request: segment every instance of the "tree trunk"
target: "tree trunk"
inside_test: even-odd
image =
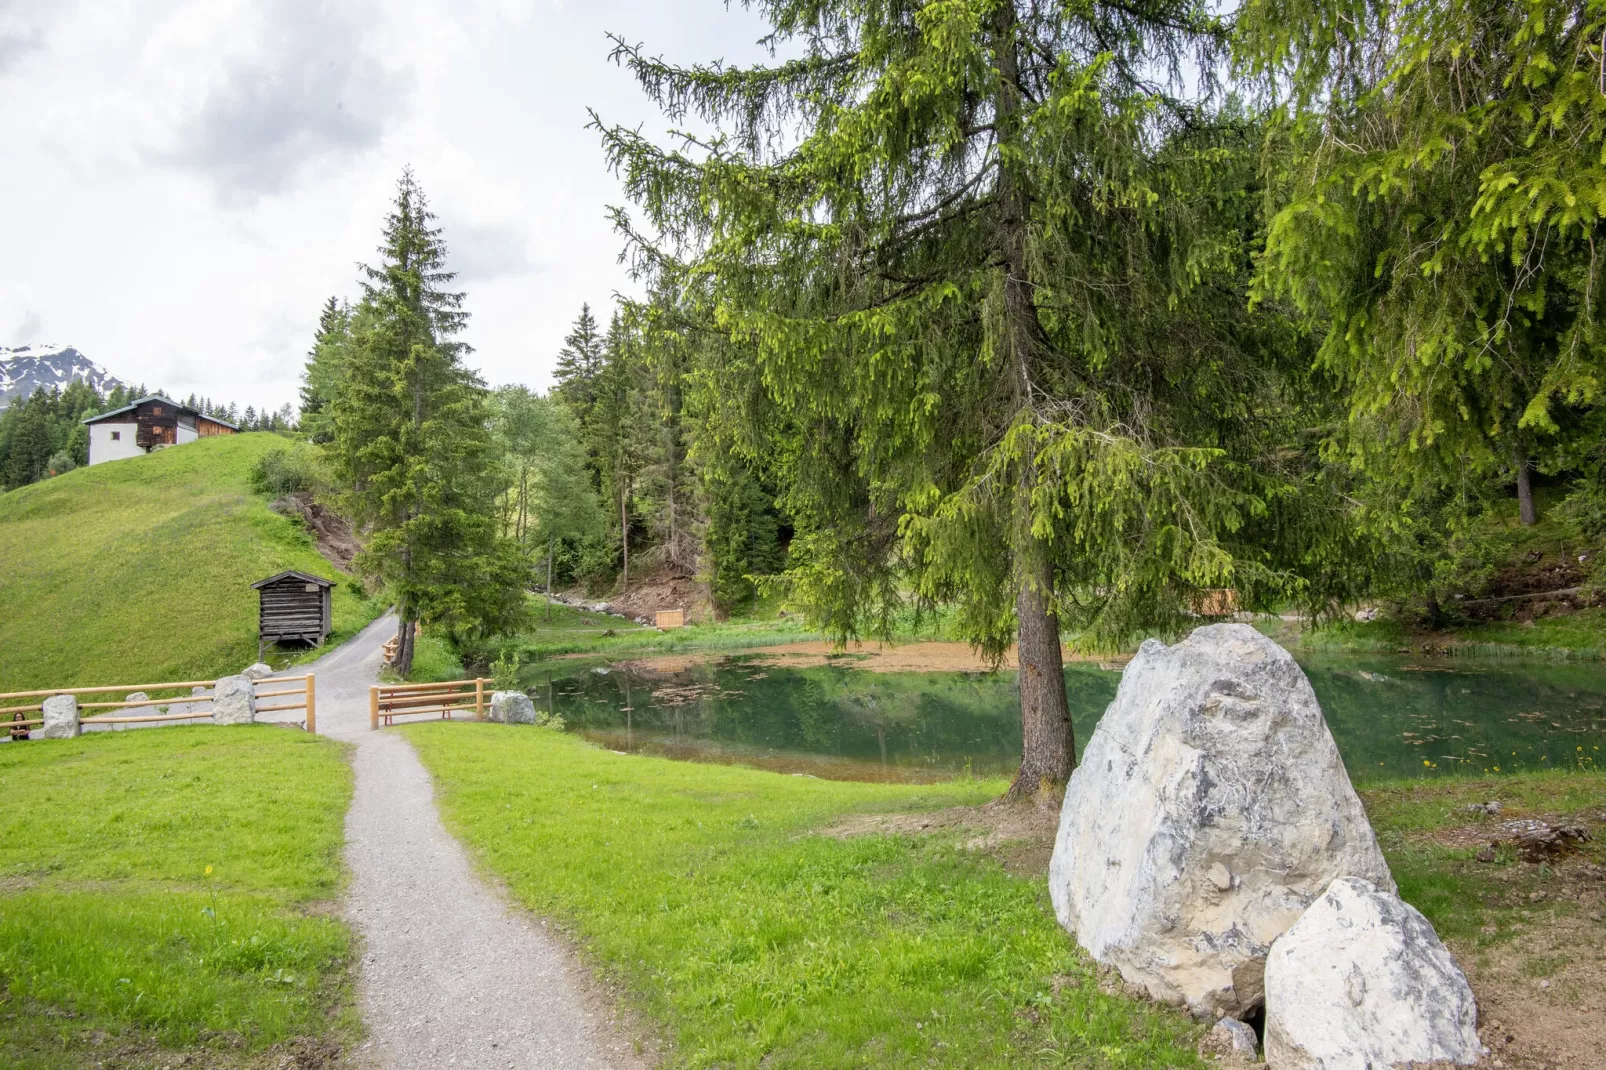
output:
[[[1536,524],[1536,514],[1531,482],[1531,466],[1527,456],[1519,452],[1516,456],[1517,488],[1520,524],[1524,526],[1532,526]]]
[[[546,608],[545,613],[547,622],[551,621],[552,585],[554,542],[554,536],[549,534],[549,542],[546,573]]]
[[[414,658],[416,626],[405,607],[400,614],[401,619],[398,628],[397,639],[398,639],[396,659],[394,665],[395,671],[404,678],[410,673]]]
[[[1053,611],[1054,569],[1046,549],[1031,532],[1030,501],[1037,476],[1030,446],[1021,460],[1015,503],[1014,572],[1020,587],[1017,594],[1019,689],[1022,717],[1022,764],[1006,798],[1017,799],[1062,788],[1074,767],[1074,742],[1066,695],[1057,617]],[[996,239],[1004,277],[1003,341],[1014,383],[1017,418],[1035,422],[1035,361],[1048,343],[1035,306],[1029,274],[1027,232],[1030,208],[1019,143],[1022,138],[1016,15],[1013,3],[1007,0],[994,8],[993,43],[999,78],[995,104],[995,125],[1002,158],[998,188],[999,211]]]
[[[628,493],[622,484],[621,489],[621,531],[623,555],[622,575],[620,589],[622,593],[628,591],[629,573],[629,538],[627,505],[628,499]]]

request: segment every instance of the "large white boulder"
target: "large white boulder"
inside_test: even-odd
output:
[[[1466,979],[1430,924],[1414,907],[1360,878],[1340,878],[1273,944],[1266,966],[1266,1057],[1271,1070],[1356,1070],[1426,1063],[1474,1064],[1482,1054],[1474,998]]]
[[[249,724],[254,722],[256,710],[254,682],[244,674],[220,678],[213,689],[212,721],[220,725]]]
[[[533,702],[528,695],[519,691],[500,691],[492,693],[490,708],[490,721],[510,724],[536,724],[536,712]]]
[[[1148,640],[1125,670],[1115,699],[1098,724],[1067,789],[1050,868],[1050,892],[1059,921],[1097,961],[1116,966],[1124,979],[1160,1001],[1184,1005],[1198,1017],[1241,1016],[1261,1004],[1264,959],[1272,944],[1337,876],[1362,876],[1392,891],[1392,879],[1307,679],[1287,651],[1245,624],[1218,624],[1197,629],[1186,641],[1170,647]]]
[[[32,733],[33,738],[42,739],[64,739],[77,737],[80,731],[79,709],[75,695],[54,695],[43,699],[41,716],[43,723],[38,730]]]

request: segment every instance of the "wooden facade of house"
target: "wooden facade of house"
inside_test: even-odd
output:
[[[83,422],[89,427],[89,464],[94,464],[141,455],[166,446],[181,445],[201,438],[238,432],[232,424],[161,396],[153,395],[142,398],[118,409],[87,418]]]
[[[262,643],[297,641],[320,646],[332,629],[332,581],[293,570],[274,575],[251,585],[259,592],[259,638]]]

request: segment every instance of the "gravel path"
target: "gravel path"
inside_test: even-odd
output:
[[[371,1037],[360,1053],[361,1066],[402,1070],[446,1067],[567,1069],[634,1066],[639,1062],[608,1019],[605,1001],[592,995],[565,946],[480,878],[462,846],[445,831],[435,810],[431,780],[407,740],[389,730],[371,731],[368,724],[368,688],[378,677],[381,644],[395,631],[396,621],[388,615],[308,669],[317,674],[319,732],[355,744],[355,796],[346,821],[346,857],[353,877],[344,909],[366,944],[360,967],[360,1005]]]

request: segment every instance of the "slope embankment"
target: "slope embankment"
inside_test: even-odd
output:
[[[379,609],[365,601],[356,585],[320,554],[304,525],[270,510],[268,500],[250,489],[251,467],[260,456],[287,443],[267,433],[209,439],[80,470],[0,496],[0,691],[39,687],[209,678],[241,668],[256,658],[257,596],[249,584],[282,569],[297,569],[337,579],[333,608],[336,641],[359,630]]]

